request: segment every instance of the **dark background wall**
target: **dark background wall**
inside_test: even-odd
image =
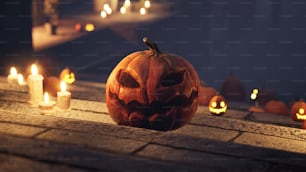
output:
[[[196,68],[201,78],[210,85],[220,89],[223,80],[232,73],[241,79],[245,85],[248,92],[255,87],[265,87],[272,90],[282,99],[290,100],[296,97],[306,97],[306,79],[304,75],[306,71],[306,1],[300,0],[232,0],[210,0],[176,1],[171,1],[174,5],[171,11],[175,13],[174,17],[149,25],[140,29],[139,38],[145,35],[148,35],[160,43],[161,48],[170,52],[176,53],[181,55],[188,59]]]
[[[6,73],[7,67],[12,64],[18,64],[22,65],[31,57],[32,49],[32,34],[31,8],[32,0],[1,0],[0,3],[0,61],[1,73]]]

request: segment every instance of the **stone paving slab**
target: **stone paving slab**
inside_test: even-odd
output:
[[[215,171],[229,169],[235,171],[243,171],[248,168],[257,171],[276,171],[284,169],[298,171],[306,168],[306,154],[305,150],[306,130],[283,126],[277,123],[261,122],[253,118],[254,114],[238,108],[229,110],[225,115],[216,116],[209,113],[207,107],[200,106],[197,112],[189,124],[177,130],[165,132],[116,125],[109,116],[105,102],[99,101],[73,98],[71,111],[65,112],[55,111],[43,115],[37,108],[30,108],[27,102],[27,96],[26,92],[2,89],[0,86],[0,144],[0,155],[4,152],[10,156],[24,158],[40,163],[55,164],[61,166],[83,170],[120,171],[137,171],[145,169],[155,171],[194,171],[200,171],[204,169]],[[73,88],[86,98],[86,84]],[[90,88],[94,92],[100,90],[105,84],[91,84]],[[93,87],[99,87],[96,91]]]
[[[174,133],[192,136],[201,138],[205,138],[210,139],[224,141],[226,142],[238,136],[239,134],[239,132],[238,131],[228,130],[217,128],[201,126],[193,125],[188,125],[186,126],[173,131],[169,131],[172,133]]]
[[[139,152],[138,151],[137,155],[156,159],[160,159],[166,161],[174,162],[178,164],[183,164],[193,166],[195,166],[204,170],[211,171],[249,171],[251,168],[251,171],[265,171],[269,168],[269,164],[265,162],[234,157],[217,154],[203,152],[186,150],[182,149],[178,149],[170,147],[160,145],[156,145],[152,144],[153,145],[149,145]]]
[[[246,132],[259,134],[271,136],[276,136],[276,137],[292,139],[297,140],[306,141],[306,130],[296,128],[280,126],[271,124],[261,123],[243,120],[244,119],[235,119],[227,118],[220,116],[206,115],[200,114],[196,114],[193,118],[191,122],[191,124],[218,128],[229,130],[233,130],[242,132]]]
[[[177,164],[170,163],[166,163],[161,161],[157,161],[135,157],[130,155],[126,155],[111,153],[95,149],[85,149],[76,145],[69,145],[52,142],[41,140],[25,138],[0,135],[0,140],[2,140],[0,144],[0,152],[4,151],[10,154],[17,156],[25,156],[37,160],[52,163],[65,164],[72,167],[89,169],[97,171],[142,171],[176,171],[180,170],[185,171],[197,171],[193,167],[189,167]]]
[[[64,165],[58,164],[53,164],[45,162],[41,162],[26,158],[5,154],[1,154],[0,152],[0,163],[1,171],[4,172],[15,172],[19,171],[28,172],[56,172],[65,172],[69,171],[80,172],[88,172],[92,170],[75,168]]]
[[[306,154],[306,142],[305,141],[295,140],[283,138],[278,138],[280,137],[262,135],[260,134],[248,133],[244,132],[246,133],[243,133],[233,141],[236,143],[237,143],[255,146],[262,147],[270,148],[275,149],[287,151],[302,153]],[[306,155],[305,156],[305,161],[306,159]]]
[[[0,123],[0,133],[5,134],[10,134],[15,135],[26,136],[31,137],[46,130],[46,128],[39,127],[27,126],[14,124],[8,123]]]
[[[214,140],[195,137],[170,133],[167,133],[161,137],[154,139],[151,143],[170,147],[184,150],[186,149],[192,151],[203,152],[215,154],[226,155],[231,157],[244,158],[252,160],[256,160],[261,161],[268,162],[272,164],[286,164],[289,166],[295,166],[306,169],[306,163],[302,163],[306,161],[306,155],[302,153],[297,153],[260,147],[249,146],[246,144],[242,144],[230,142],[223,142]]]
[[[279,125],[292,127],[299,128],[302,126],[302,122],[297,122],[292,120],[289,114],[287,115],[272,114],[266,113],[258,113],[256,112],[251,114],[249,120],[255,121],[258,122],[269,123]]]
[[[37,138],[47,140],[53,141],[61,143],[66,143],[95,148],[126,154],[131,153],[142,147],[147,144],[146,142],[133,140],[128,139],[96,134],[86,133],[76,132],[65,130],[57,130],[53,129],[39,135]]]

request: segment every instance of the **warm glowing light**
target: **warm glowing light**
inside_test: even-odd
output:
[[[259,90],[258,92],[258,89],[254,88],[256,89],[253,89],[253,93],[256,94],[258,94]]]
[[[220,104],[221,107],[225,107],[226,105],[224,101],[221,101]]]
[[[100,15],[101,15],[102,18],[106,18],[107,16],[107,15],[106,11],[101,11]]]
[[[212,107],[209,106],[209,111],[214,114],[219,115],[225,113],[227,110],[227,106],[226,106],[222,108],[218,108]]]
[[[47,92],[45,92],[44,95],[44,101],[45,103],[49,103],[49,96]]]
[[[217,107],[217,103],[216,102],[212,102],[211,106],[212,104],[212,107]]]
[[[61,81],[60,84],[60,88],[62,92],[65,92],[67,88],[66,83],[63,81]]]
[[[36,65],[34,64],[32,64],[31,69],[32,75],[38,75],[38,69]]]
[[[303,108],[300,108],[299,110],[299,114],[304,114],[304,112],[305,112]]]
[[[124,6],[129,7],[131,4],[130,0],[125,0],[124,5]]]
[[[139,11],[141,15],[145,15],[146,13],[146,9],[144,8],[140,8],[140,11]]]
[[[125,14],[126,12],[126,8],[124,6],[120,8],[120,12],[121,14]]]
[[[95,27],[94,24],[89,23],[85,25],[85,30],[89,32],[90,32],[94,31]]]
[[[109,8],[107,10],[106,8],[106,12],[108,15],[112,14],[112,10],[113,9]]]
[[[18,84],[20,85],[24,83],[24,79],[22,74],[18,74]]]
[[[151,2],[148,0],[146,0],[144,3],[145,8],[150,8],[151,6]]]
[[[107,4],[104,4],[103,8],[105,11],[110,8],[109,4],[105,3]]]
[[[112,12],[112,10],[109,5],[109,4],[104,4],[103,8],[103,12],[104,10],[109,16]],[[101,11],[101,15],[102,17],[102,13]]]
[[[251,96],[251,100],[256,100],[257,96],[257,94],[252,93]]]
[[[15,67],[11,67],[10,72],[11,77],[12,76],[16,76],[17,74],[17,69]]]

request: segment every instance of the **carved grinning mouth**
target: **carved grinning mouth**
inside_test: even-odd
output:
[[[144,128],[148,128],[160,130],[168,130],[172,128],[174,124],[176,116],[177,109],[178,107],[185,108],[191,106],[196,98],[198,97],[198,91],[193,90],[190,96],[188,97],[184,95],[178,95],[168,102],[154,101],[150,104],[143,104],[135,100],[132,101],[126,104],[123,100],[119,99],[117,95],[113,93],[109,92],[109,96],[113,99],[115,99],[119,102],[121,106],[127,110],[129,119],[129,125],[132,126]]]

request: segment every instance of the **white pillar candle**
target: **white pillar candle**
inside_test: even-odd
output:
[[[9,73],[7,80],[8,78],[8,83],[11,85],[17,85],[18,84],[18,80],[17,69],[15,67],[11,67],[10,70],[10,75]]]
[[[18,74],[18,89],[22,91],[27,91],[27,83],[25,82],[22,74]]]
[[[39,74],[38,75],[38,70],[36,65],[34,63],[31,67],[31,70],[32,74],[28,76],[28,80],[27,80],[29,91],[29,102],[31,106],[36,107],[38,106],[41,101],[43,101],[43,76]]]
[[[66,87],[67,87],[65,82],[63,81],[61,81],[60,86],[61,90],[57,92],[57,108],[61,110],[68,110],[70,109],[71,93],[68,91],[66,91]]]
[[[44,101],[40,102],[39,104],[39,108],[41,112],[50,112],[53,108],[55,104],[55,102],[50,100],[49,99],[49,94],[46,92],[44,95]]]

